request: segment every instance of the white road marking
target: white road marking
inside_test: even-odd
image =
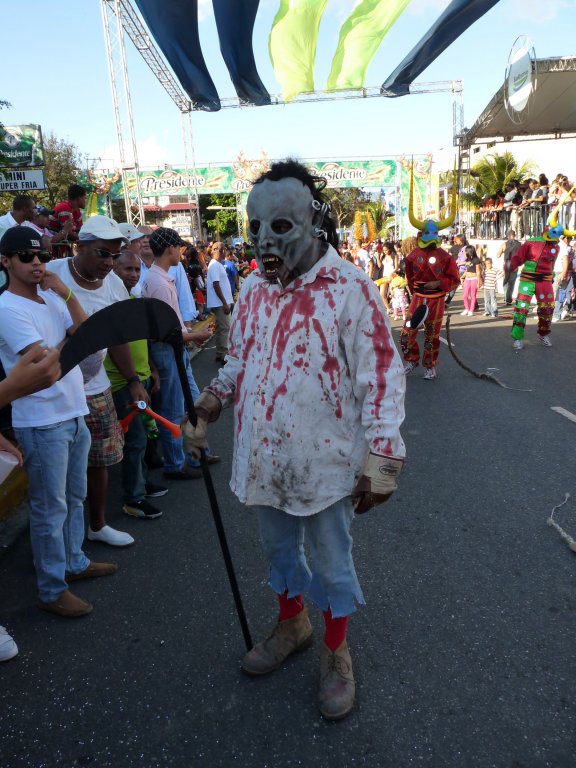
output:
[[[440,341],[448,346],[448,344],[447,340],[440,336],[439,339]],[[456,346],[453,342],[452,345],[452,347],[454,347]]]
[[[564,408],[555,406],[550,409],[558,413],[576,424],[576,414],[572,413]]]

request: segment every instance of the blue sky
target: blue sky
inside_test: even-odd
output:
[[[0,115],[5,124],[40,123],[46,135],[51,131],[74,142],[81,151],[112,166],[117,155],[114,124],[98,0],[61,0],[48,6],[39,0],[28,0],[15,12],[2,14],[3,81],[0,96],[13,104]],[[266,150],[270,157],[356,157],[434,151],[452,146],[451,96],[447,93],[384,99],[223,110],[218,113],[193,113],[197,164],[233,160],[242,149],[251,158]],[[423,81],[463,79],[466,125],[471,125],[502,82],[509,51],[517,35],[530,34],[539,57],[576,54],[574,0],[502,0],[435,61],[418,80]],[[179,112],[127,39],[127,53],[141,166],[183,163]],[[369,68],[365,85],[380,85],[448,4],[448,0],[413,0],[382,43]],[[316,67],[316,88],[325,86],[340,27],[356,0],[328,0],[320,31]],[[200,0],[200,33],[204,56],[221,97],[235,95],[221,56],[210,1]],[[268,56],[267,37],[279,0],[261,0],[254,37],[254,50],[260,74],[270,93],[280,92]]]

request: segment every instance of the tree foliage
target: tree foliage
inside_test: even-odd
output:
[[[238,231],[237,221],[236,198],[235,194],[212,194],[210,195],[200,195],[199,199],[200,213],[202,221],[207,230],[220,238],[224,238],[236,235]],[[211,206],[222,206],[225,210],[207,210]]]
[[[52,207],[61,201],[66,199],[68,186],[76,181],[78,172],[86,162],[76,145],[64,139],[59,139],[54,134],[50,134],[44,140],[44,150],[46,189],[32,194],[37,204]],[[17,193],[1,193],[0,198],[0,211],[4,212],[11,209],[13,199]]]
[[[395,217],[387,208],[382,198],[379,198],[371,201],[364,206],[372,215],[374,222],[377,238],[387,238],[391,236],[389,231],[394,225],[395,221]]]
[[[499,191],[504,191],[507,184],[512,181],[523,182],[534,174],[534,165],[530,162],[519,163],[511,152],[507,151],[501,154],[495,153],[487,155],[480,160],[471,168],[469,179],[463,179],[463,187],[468,190],[463,193],[462,198],[474,206],[480,206],[482,199],[488,195],[493,195]]]
[[[337,228],[350,227],[354,224],[354,213],[359,209],[363,209],[370,200],[369,195],[360,188],[349,187],[351,188],[333,189],[327,189],[324,193],[331,206],[332,215],[336,223]]]

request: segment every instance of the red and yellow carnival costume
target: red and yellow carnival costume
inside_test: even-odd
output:
[[[425,248],[417,247],[405,260],[406,277],[412,296],[409,311],[410,317],[420,305],[426,303],[429,312],[425,322],[425,336],[422,363],[425,368],[436,368],[440,344],[439,337],[443,319],[446,294],[456,289],[460,282],[458,269],[452,256],[443,249],[433,246]],[[419,330],[403,327],[400,340],[405,362],[419,363],[420,354],[417,337]],[[424,289],[424,284],[431,281],[440,281],[440,287],[436,290]]]
[[[431,220],[421,221],[416,218],[413,211],[413,171],[412,171],[409,206],[409,218],[412,225],[419,230],[418,247],[407,256],[405,266],[408,285],[412,294],[412,299],[409,309],[409,317],[422,303],[428,306],[428,315],[424,324],[425,330],[424,352],[422,361],[429,374],[428,378],[433,378],[440,346],[439,336],[442,324],[446,294],[456,289],[460,283],[459,272],[454,259],[449,253],[439,247],[439,230],[449,227],[453,223],[457,208],[457,179],[455,173],[450,215],[447,219],[436,222]],[[417,338],[418,330],[404,326],[400,340],[405,362],[415,367],[419,363],[420,353]],[[432,289],[425,285],[430,282],[439,282],[439,287]],[[409,372],[410,365],[405,370]]]

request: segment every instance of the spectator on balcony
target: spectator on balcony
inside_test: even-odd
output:
[[[531,219],[531,236],[539,236],[543,230],[547,216],[545,215],[548,198],[548,180],[544,174],[540,174],[539,181],[534,183],[533,187],[533,191],[530,203]]]

